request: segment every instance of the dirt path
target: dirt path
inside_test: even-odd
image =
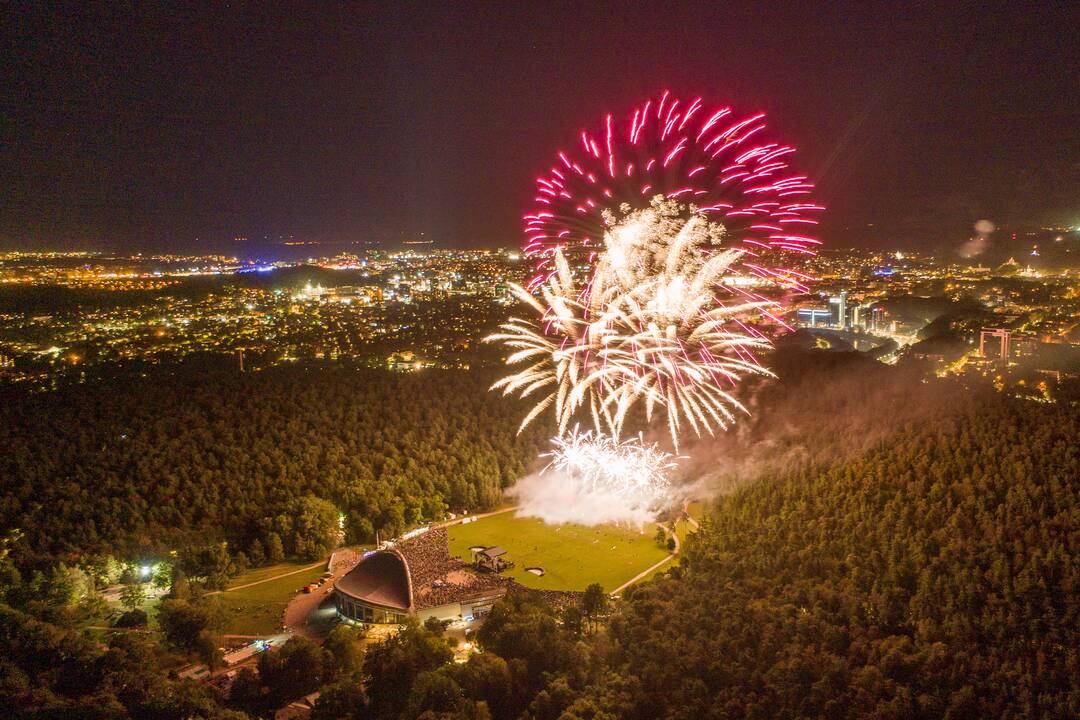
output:
[[[681,552],[681,544],[678,535],[672,531],[671,537],[675,540],[675,549],[667,556],[621,585],[609,593],[609,597],[614,597],[626,588],[644,578],[654,571],[675,558]],[[664,527],[658,523],[657,527]]]
[[[626,588],[644,578],[654,571],[673,560],[677,555],[674,553],[669,555],[615,589],[609,595],[613,597],[617,595]]]
[[[273,581],[285,577],[314,569],[315,568],[326,565],[326,562],[321,562],[284,573],[260,580],[228,588],[224,590],[214,591],[205,594],[207,595],[213,595],[242,589]]]
[[[690,499],[684,502],[683,509],[683,513],[685,518],[692,528],[696,531],[700,529],[700,525],[696,519],[689,513],[688,508],[690,503]]]
[[[465,520],[471,518],[478,520],[500,514],[516,510],[521,506],[516,505],[484,513],[464,516],[456,518],[452,520],[434,524],[430,527],[434,528],[447,527],[454,525],[460,524]]]

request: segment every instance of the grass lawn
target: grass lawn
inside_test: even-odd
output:
[[[325,571],[325,563],[321,563],[317,567],[239,590],[226,591],[215,596],[224,610],[226,619],[224,634],[269,635],[280,632],[282,615],[290,600],[307,584],[317,581]],[[312,563],[297,564],[285,563],[266,568],[260,568],[236,577],[229,586],[241,585],[303,568]]]
[[[233,588],[238,586],[261,581],[270,578],[299,570],[317,563],[313,562],[299,563],[285,562],[251,569],[232,579],[228,582],[227,588]],[[321,564],[325,566],[325,560]]]
[[[705,511],[705,503],[702,501],[692,501],[688,503],[686,508],[687,514],[695,520],[699,522],[703,519]]]
[[[591,583],[598,582],[608,593],[665,557],[668,552],[654,543],[655,526],[647,526],[641,534],[635,529],[609,525],[594,527],[571,525],[549,525],[538,519],[516,517],[512,511],[467,524],[459,524],[448,527],[451,553],[469,561],[472,546],[501,546],[507,550],[507,558],[515,563],[515,567],[503,574],[526,586],[540,589],[583,590]],[[545,575],[540,577],[525,571],[526,567],[543,567]]]
[[[643,582],[646,580],[650,580],[661,574],[666,572],[672,568],[677,566],[679,562],[679,557],[677,556],[673,558],[673,559],[657,568],[654,569],[639,582]]]
[[[157,617],[157,609],[161,601],[161,597],[148,598],[148,599],[138,607],[147,614],[147,624],[145,629],[157,631],[159,628]],[[123,613],[127,612],[127,608],[123,606],[121,602],[117,601],[108,601],[109,607],[117,613]],[[106,624],[112,624],[111,618]],[[149,584],[147,588],[149,591]]]

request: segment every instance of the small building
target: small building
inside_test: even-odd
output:
[[[443,528],[437,528],[388,549],[370,553],[334,585],[335,605],[340,616],[349,622],[401,624],[410,615],[422,620],[432,617],[442,620],[466,619],[482,616],[508,589],[510,583],[497,575],[481,573],[449,553],[447,531]]]
[[[486,569],[491,572],[498,573],[513,566],[505,558],[507,552],[503,547],[496,546],[473,551],[473,560],[475,565],[479,568]]]

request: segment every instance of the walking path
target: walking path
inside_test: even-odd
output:
[[[626,582],[608,594],[613,598],[626,588],[644,578],[676,557],[676,553],[672,553]]]
[[[683,506],[683,511],[685,518],[694,530],[696,531],[700,529],[700,525],[696,519],[691,515],[688,509],[691,501],[686,499]]]
[[[206,595],[213,595],[242,589],[268,582],[299,573],[308,571],[318,567],[326,565],[326,562],[319,562],[308,566],[304,567],[267,578],[252,582],[216,591],[206,593]]]
[[[676,557],[681,552],[681,544],[678,535],[672,531],[672,538],[674,538],[675,546],[673,550],[670,554],[647,569],[638,574],[609,593],[609,597],[614,597],[627,587],[635,583],[644,578]]]
[[[447,521],[440,523],[432,524],[432,528],[448,527],[456,524],[460,524],[465,520],[472,518],[473,521],[516,510],[520,507],[518,504],[512,506],[484,513],[472,515],[466,515]]]

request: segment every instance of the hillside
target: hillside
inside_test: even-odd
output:
[[[682,573],[633,590],[611,625],[613,674],[590,688],[580,702],[609,708],[617,717],[783,717],[858,718],[1075,717],[1080,712],[1077,549],[1080,544],[1080,414],[1075,407],[1043,406],[998,397],[883,443],[865,455],[826,466],[809,464],[779,472],[716,502],[702,532],[690,542]]]

